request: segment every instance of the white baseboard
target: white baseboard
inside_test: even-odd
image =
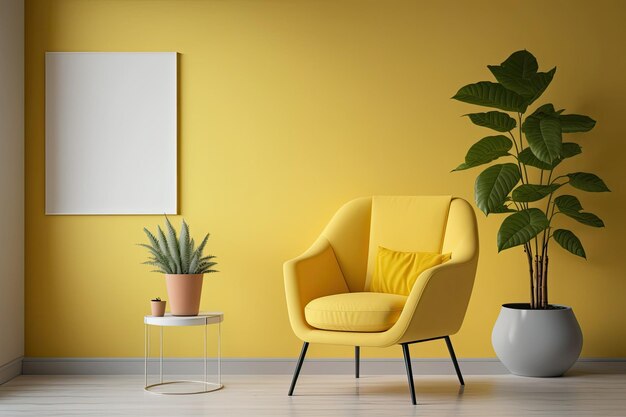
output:
[[[1,366],[0,367],[0,385],[22,374],[22,364],[23,358],[19,357]]]
[[[144,358],[24,358],[22,364],[23,375],[123,375],[144,374]],[[296,363],[296,359],[268,358],[242,359],[229,358],[222,360],[222,373],[235,375],[280,374],[292,374]],[[305,359],[302,372],[306,374],[351,374],[355,371],[353,359]],[[578,361],[569,372],[600,373],[626,373],[626,358],[585,358]],[[508,372],[498,359],[494,358],[459,359],[460,367],[464,375],[488,375],[507,374]],[[361,358],[361,375],[405,374],[405,368],[402,359],[373,359]],[[412,366],[414,375],[454,375],[455,371],[449,358],[413,359]],[[190,375],[202,373],[203,363],[200,358],[172,358],[164,360],[164,373],[172,375]],[[149,373],[153,374],[158,372],[158,359],[152,358],[149,364]],[[215,373],[217,364],[214,357],[208,360],[208,373]]]

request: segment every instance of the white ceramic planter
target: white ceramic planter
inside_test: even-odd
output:
[[[551,377],[563,375],[577,360],[581,352],[583,340],[581,330],[571,307],[555,305],[556,309],[540,310],[529,309],[529,304],[504,304],[492,332],[492,344],[499,359],[511,373],[522,376],[543,377]]]

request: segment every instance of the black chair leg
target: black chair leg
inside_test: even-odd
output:
[[[409,344],[403,343],[405,344],[401,344],[403,351],[407,375],[412,402],[413,405],[416,405],[416,400],[414,386],[412,369],[409,348]]]
[[[293,377],[291,385],[289,391],[288,396],[292,396],[304,359],[309,345],[309,342],[304,342],[298,361]]]
[[[461,385],[465,385],[464,382],[462,374],[456,358],[454,350],[450,339],[449,336],[445,336],[445,339],[449,353],[453,362],[458,378]]]
[[[355,377],[358,378],[360,377],[360,348],[359,346],[355,346]]]

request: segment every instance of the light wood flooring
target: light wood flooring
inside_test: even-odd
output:
[[[39,416],[283,416],[482,416],[605,416],[626,416],[626,374],[609,375],[576,373],[562,378],[525,378],[508,375],[486,376],[466,375],[466,387],[460,390],[455,376],[415,376],[415,385],[419,405],[411,406],[406,380],[403,375],[383,376],[362,376],[359,380],[347,375],[310,375],[302,374],[293,397],[286,396],[290,381],[289,375],[227,375],[223,377],[224,389],[212,393],[184,396],[158,396],[143,391],[143,376],[20,376],[0,386],[0,417]]]

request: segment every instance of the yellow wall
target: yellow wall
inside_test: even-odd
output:
[[[570,223],[585,245],[588,262],[552,248],[550,301],[573,306],[585,334],[585,357],[625,357],[626,349],[623,234],[626,229],[624,173],[624,98],[626,94],[626,56],[623,52],[626,9],[621,1],[468,1],[237,1],[31,0],[26,5],[26,305],[26,356],[52,357],[142,356],[143,349],[142,317],[152,296],[166,296],[163,278],[140,264],[146,254],[133,244],[143,241],[142,226],[154,227],[163,220],[155,216],[44,216],[44,51],[176,51],[180,53],[180,208],[196,234],[211,231],[209,251],[219,256],[220,272],[205,279],[202,309],[226,311],[222,352],[229,357],[285,357],[297,355],[300,342],[293,336],[288,323],[282,285],[282,262],[305,250],[339,206],[353,197],[376,194],[454,194],[471,200],[474,177],[479,172],[449,173],[462,159],[468,146],[487,133],[459,116],[479,109],[449,99],[461,85],[489,77],[486,65],[499,63],[515,50],[526,48],[536,55],[543,70],[558,66],[556,77],[545,98],[572,112],[590,114],[599,121],[594,131],[579,138],[585,154],[567,162],[568,169],[598,172],[614,193],[581,196],[585,208],[602,216],[608,227],[602,231]],[[495,235],[501,218],[479,216],[482,252],[474,293],[464,326],[454,341],[460,357],[493,357],[489,334],[502,302],[528,301],[525,258],[518,248],[496,256]],[[310,356],[333,357],[351,355],[351,348],[314,346]],[[446,355],[440,343],[415,347],[415,356],[434,357]],[[181,332],[175,355],[198,355],[187,347],[196,335]],[[365,351],[366,356],[399,356],[397,349]]]

